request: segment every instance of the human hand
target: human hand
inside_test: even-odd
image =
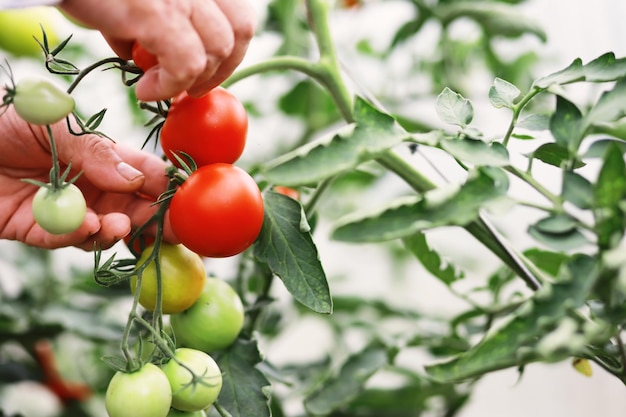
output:
[[[106,0],[64,0],[59,6],[63,11],[79,21],[100,31],[116,54],[125,59],[130,59],[133,42],[137,42],[157,57],[159,64],[146,72],[136,86],[136,94],[139,99],[145,101],[168,99],[185,90],[192,96],[200,96],[217,86],[231,74],[243,59],[256,27],[255,13],[248,0]]]
[[[10,106],[0,119],[0,239],[17,240],[36,247],[51,248],[73,246],[92,251],[95,243],[104,250],[130,233],[132,228],[144,224],[158,209],[151,204],[166,189],[168,181],[165,171],[167,164],[155,155],[127,146],[115,143],[108,139],[95,135],[74,136],[69,133],[65,121],[53,125],[52,129],[62,170],[72,161],[72,177],[82,170],[82,174],[76,183],[83,193],[87,202],[87,215],[82,225],[74,232],[62,235],[53,235],[42,229],[34,220],[31,209],[31,202],[38,187],[20,180],[31,179],[47,182],[52,162],[48,137],[45,126],[30,125],[23,121]],[[164,235],[165,240],[178,243],[166,221]]]

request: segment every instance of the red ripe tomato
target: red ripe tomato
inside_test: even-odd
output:
[[[195,98],[183,93],[174,98],[160,133],[161,146],[165,154],[174,165],[181,167],[174,154],[185,160],[180,151],[190,155],[198,167],[214,163],[234,163],[242,154],[245,146],[248,126],[248,120],[246,111],[242,104],[232,93],[221,87],[217,87],[200,98]]]
[[[191,173],[172,198],[169,210],[169,218],[173,232],[183,245],[202,256],[209,257],[229,257],[242,252],[254,243],[261,229],[264,216],[263,198],[255,181],[247,172],[231,164],[217,163],[204,166]]]
[[[133,45],[131,53],[134,62],[141,70],[146,71],[154,66],[156,66],[158,63],[157,57],[142,47],[139,43],[135,42]]]

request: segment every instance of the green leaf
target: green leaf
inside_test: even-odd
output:
[[[389,359],[387,349],[375,343],[348,358],[339,371],[338,374],[331,377],[327,380],[315,391],[306,397],[304,401],[304,405],[308,412],[314,415],[327,415],[336,410],[347,405],[359,395],[364,390],[364,386],[368,379],[381,368],[388,364]]]
[[[487,36],[500,36],[512,38],[516,38],[526,34],[532,34],[538,37],[543,42],[547,41],[547,36],[544,30],[538,25],[537,20],[526,16],[520,13],[520,9],[511,5],[506,4],[502,4],[486,1],[461,1],[447,4],[437,10],[443,22],[448,24],[453,20],[460,18],[468,18],[473,20],[481,26]]]
[[[273,183],[291,186],[315,184],[325,179],[355,168],[362,163],[374,159],[390,148],[400,143],[410,135],[399,126],[391,116],[377,110],[361,98],[356,97],[354,115],[356,123],[348,125],[329,135],[307,144],[272,161],[263,167],[267,180]]]
[[[599,246],[604,249],[608,249],[617,245],[624,233],[624,229],[626,226],[626,217],[623,210],[622,201],[626,199],[626,167],[622,151],[618,146],[613,145],[608,148],[594,189],[594,205],[593,210],[596,223],[595,227]]]
[[[239,339],[225,351],[216,355],[216,361],[223,374],[223,384],[217,401],[219,405],[228,411],[232,417],[269,417],[268,390],[270,384],[266,377],[257,369],[257,365],[262,361],[256,342],[248,340]]]
[[[546,284],[500,328],[486,336],[483,340],[466,352],[445,362],[425,367],[427,372],[435,380],[441,382],[455,382],[482,375],[486,373],[511,367],[519,367],[537,360],[554,361],[563,359],[583,350],[589,338],[595,335],[585,334],[584,325],[576,322],[574,328],[569,327],[563,330],[559,325],[566,324],[570,327],[573,320],[566,316],[582,306],[592,290],[597,277],[597,263],[595,259],[585,255],[577,255],[561,269],[558,280],[552,284]]]
[[[616,59],[613,53],[606,53],[585,65],[583,65],[580,58],[575,59],[569,66],[564,69],[539,79],[534,82],[533,87],[537,89],[546,89],[553,85],[563,85],[579,81],[600,82],[607,82],[617,80],[626,76],[626,58]]]
[[[581,248],[583,246],[589,243],[589,241],[581,231],[576,228],[570,230],[566,232],[558,233],[554,233],[543,230],[536,225],[531,225],[528,229],[528,233],[537,241],[552,249],[562,251],[568,251]]]
[[[551,215],[542,219],[535,223],[535,228],[540,231],[547,233],[556,234],[563,234],[568,233],[576,229],[577,225],[575,221],[569,216],[560,214]]]
[[[492,166],[499,167],[509,165],[509,155],[507,149],[502,144],[495,142],[489,144],[479,140],[467,138],[463,139],[444,139],[440,141],[440,147],[459,160],[479,166]]]
[[[332,301],[325,273],[322,266],[300,203],[288,197],[272,191],[264,193],[265,209],[265,217],[262,230],[254,249],[254,255],[261,261],[267,263],[273,273],[281,279],[287,289],[294,297],[298,301],[315,312],[328,314],[332,312]]]
[[[513,108],[515,104],[515,101],[521,92],[516,86],[500,78],[495,78],[495,79],[489,91],[489,99],[492,105],[497,108]]]
[[[582,128],[585,130],[593,125],[602,124],[615,121],[626,115],[626,101],[623,99],[626,94],[626,79],[621,79],[613,88],[613,89],[603,93],[598,101],[589,111],[584,118]]]
[[[445,122],[465,128],[473,120],[473,107],[470,101],[447,87],[438,95],[436,103],[436,111],[440,119]]]
[[[589,147],[585,153],[583,158],[602,158],[606,155],[608,148],[612,146],[616,146],[621,149],[622,153],[626,153],[626,142],[621,140],[611,139],[600,139],[593,142]]]
[[[291,90],[281,97],[279,104],[281,111],[286,114],[300,117],[314,124],[313,128],[317,128],[326,126],[332,122],[339,119],[339,114],[336,106],[330,97],[320,86],[309,79],[306,79],[296,84]]]
[[[589,180],[574,172],[570,171],[565,171],[563,176],[562,189],[562,197],[567,201],[582,209],[588,209],[592,207],[593,201],[593,187]]]
[[[464,272],[459,270],[452,264],[443,260],[437,251],[433,250],[429,245],[427,241],[424,233],[418,232],[403,239],[404,244],[407,248],[421,263],[427,271],[447,285],[449,285],[458,280],[464,278]]]
[[[568,165],[572,157],[569,151],[564,147],[556,143],[548,142],[537,148],[531,155],[533,158],[538,159],[545,163],[556,167],[561,168],[565,165]],[[574,168],[580,168],[586,164],[575,157],[573,164],[574,164]]]
[[[567,150],[575,151],[583,137],[584,133],[581,128],[582,113],[574,104],[561,96],[557,96],[556,110],[550,120],[550,131],[555,139],[556,143]]]
[[[553,277],[556,277],[563,264],[567,262],[570,258],[568,255],[560,252],[556,252],[548,251],[537,248],[533,248],[524,252],[524,256],[528,259],[533,262],[533,264]]]
[[[484,169],[478,169],[462,186],[453,185],[426,193],[425,198],[409,197],[396,201],[374,213],[354,213],[343,218],[337,225],[332,234],[332,238],[343,241],[354,242],[375,242],[395,239],[411,235],[419,231],[435,227],[450,225],[458,225],[463,226],[477,218],[479,210],[490,202],[495,200],[504,195],[508,186],[494,173],[493,175]]]
[[[530,114],[519,121],[516,125],[517,129],[518,128],[526,129],[534,131],[540,131],[549,130],[550,119],[550,115],[540,114]]]

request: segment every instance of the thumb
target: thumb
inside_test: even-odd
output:
[[[91,134],[76,136],[70,135],[67,131],[55,133],[58,138],[56,145],[59,160],[66,164],[72,163],[72,170],[82,171],[84,176],[94,185],[103,191],[114,192],[133,192],[137,190],[143,185],[145,178],[143,173],[122,160],[115,150],[114,142],[106,138]]]

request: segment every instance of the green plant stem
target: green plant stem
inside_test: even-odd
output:
[[[562,201],[560,197],[551,192],[540,183],[534,179],[534,177],[528,173],[520,170],[517,168],[509,165],[503,168],[517,177],[521,179],[530,185],[543,196],[548,199],[555,209],[561,212],[563,211],[563,205]]]
[[[502,144],[507,147],[509,141],[516,126],[520,115],[522,111],[525,107],[536,95],[540,94],[544,90],[538,89],[534,89],[529,92],[512,108],[513,112],[512,118],[507,131],[503,139]]]
[[[68,94],[71,94],[81,81],[91,72],[101,66],[111,63],[117,63],[123,65],[127,63],[127,61],[123,59],[116,57],[112,57],[110,58],[106,58],[95,63],[81,70],[67,90]]]
[[[61,184],[59,182],[60,166],[55,142],[53,133],[50,125],[46,125],[46,128],[49,140],[50,149],[52,160],[52,166],[49,177],[49,180],[54,190],[57,190],[61,188]]]

